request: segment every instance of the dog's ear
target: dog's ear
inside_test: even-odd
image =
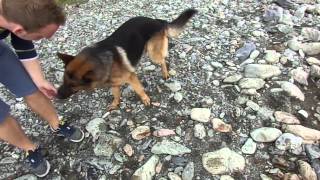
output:
[[[64,63],[66,65],[71,61],[73,60],[75,56],[70,55],[61,53],[58,52],[57,55]]]

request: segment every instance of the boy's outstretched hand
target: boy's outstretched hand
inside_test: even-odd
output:
[[[46,80],[45,80],[40,83],[36,84],[39,89],[44,95],[50,99],[53,99],[57,94],[57,90],[51,83]]]

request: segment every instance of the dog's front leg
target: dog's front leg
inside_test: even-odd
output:
[[[119,108],[120,101],[120,97],[121,93],[120,90],[120,86],[112,86],[111,88],[113,96],[113,100],[111,104],[111,105],[108,106],[108,111],[111,111]]]
[[[167,80],[168,78],[169,80],[169,75],[167,65],[165,59],[163,59],[161,63],[161,66],[163,79]]]
[[[130,86],[131,85],[135,92],[139,95],[141,99],[144,104],[144,105],[149,106],[150,104],[150,100],[149,96],[145,93],[144,89],[136,74],[135,73],[131,73],[131,74],[128,79],[127,82]]]

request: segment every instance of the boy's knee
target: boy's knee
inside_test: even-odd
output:
[[[10,106],[1,100],[0,101],[0,125],[4,120],[5,122],[5,120],[10,114]]]

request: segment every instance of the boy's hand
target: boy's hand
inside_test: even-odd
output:
[[[57,91],[55,87],[50,83],[46,80],[44,80],[38,83],[36,83],[36,84],[39,89],[44,95],[50,99],[52,99],[57,95]]]
[[[32,59],[34,60],[22,61],[22,63],[27,71],[31,77],[33,81],[38,88],[44,95],[50,99],[52,99],[56,96],[57,92],[56,88],[49,82],[46,80],[41,69],[38,59]]]

